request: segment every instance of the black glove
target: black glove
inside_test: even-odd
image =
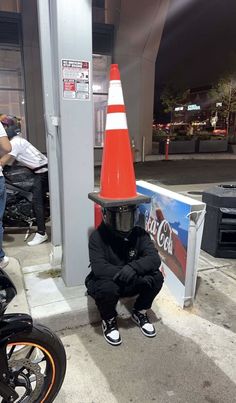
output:
[[[147,285],[148,287],[153,288],[154,284],[154,279],[152,275],[147,275],[141,280],[143,280],[143,284],[144,282],[146,286]]]
[[[136,277],[136,273],[134,269],[127,265],[126,264],[113,278],[113,280],[116,282],[122,282],[127,284]]]

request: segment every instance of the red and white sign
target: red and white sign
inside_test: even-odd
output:
[[[64,80],[63,83],[64,87],[64,91],[70,91],[74,92],[75,90],[75,81],[73,80]]]
[[[62,70],[63,92],[63,98],[73,100],[90,100],[90,63],[87,61],[83,61],[63,59],[62,62]]]

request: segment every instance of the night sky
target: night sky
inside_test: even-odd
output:
[[[211,84],[219,77],[223,75],[225,71],[229,71],[236,62],[236,0],[170,0],[169,10],[164,28],[159,51],[156,62],[156,73],[155,96],[154,114],[158,116],[160,108],[159,98],[162,88],[169,82],[176,82],[180,87],[193,88]]]

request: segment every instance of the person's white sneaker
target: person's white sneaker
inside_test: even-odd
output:
[[[0,262],[0,269],[4,269],[8,264],[9,262],[9,258],[6,256],[4,256],[2,260]]]
[[[149,319],[145,310],[141,311],[139,311],[134,309],[133,308],[131,317],[134,322],[140,327],[140,329],[145,336],[150,337],[155,337],[156,335],[155,327],[154,327],[152,323],[150,323]]]
[[[29,247],[30,246],[35,246],[40,244],[48,240],[48,235],[46,233],[43,235],[42,235],[38,233],[36,233],[33,239],[27,243]]]
[[[104,337],[109,344],[116,346],[121,344],[122,342],[117,325],[117,322],[115,316],[114,318],[106,320],[102,320],[102,328]]]

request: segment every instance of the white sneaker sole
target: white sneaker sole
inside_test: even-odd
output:
[[[45,239],[34,243],[34,241],[33,240],[28,242],[27,245],[31,247],[32,246],[37,246],[47,241],[48,241],[48,237],[46,238]]]
[[[114,346],[117,346],[121,344],[122,343],[122,339],[121,339],[116,342],[114,342],[107,338],[103,330],[103,329],[102,327],[103,335],[106,341],[110,344]]]
[[[147,337],[152,338],[156,336],[156,330],[155,333],[151,334],[148,334],[144,332],[144,331],[137,320],[132,316],[131,317],[131,318],[133,321],[139,328],[143,334]]]

